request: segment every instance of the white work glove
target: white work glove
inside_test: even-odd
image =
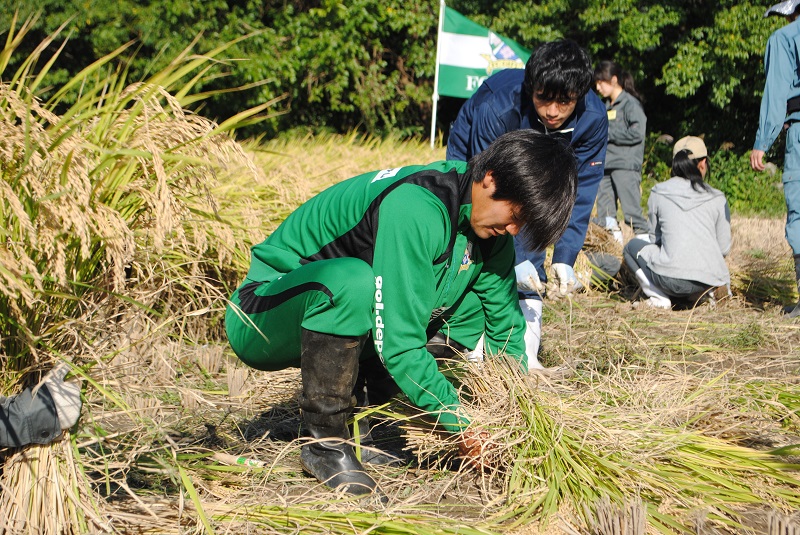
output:
[[[515,266],[515,271],[518,290],[527,291],[532,291],[541,294],[545,292],[545,285],[541,282],[536,269],[529,260],[525,260],[525,261]]]
[[[558,291],[558,295],[564,297],[580,287],[574,273],[573,267],[569,265],[561,263],[555,263],[551,265],[554,278]]]
[[[81,405],[81,381],[77,379],[72,379],[68,381],[63,380],[71,368],[68,364],[62,363],[49,372],[44,379],[44,383],[47,387],[55,404],[60,427],[64,430],[71,428],[77,421],[80,415]]]
[[[526,322],[526,329],[524,338],[528,369],[544,369],[538,359],[538,355],[540,344],[542,325],[542,316],[543,304],[541,300],[537,299],[524,299],[519,301],[520,307]]]

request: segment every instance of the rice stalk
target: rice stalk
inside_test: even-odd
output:
[[[375,513],[356,511],[338,512],[306,507],[282,507],[251,504],[247,505],[232,506],[213,515],[214,519],[221,522],[245,522],[249,525],[257,526],[260,531],[266,533],[308,533],[354,535],[365,533],[380,535],[490,535],[498,532],[480,525],[470,525],[442,516],[431,516],[420,513],[410,514]]]
[[[596,506],[596,512],[591,523],[592,534],[597,535],[646,535],[646,510],[640,499],[632,499],[622,507],[612,504],[608,497],[604,495]]]
[[[800,522],[797,518],[773,512],[769,514],[768,523],[768,535],[800,535]]]
[[[95,497],[87,491],[87,480],[80,471],[75,466],[76,461],[72,444],[67,440],[60,440],[52,444],[43,446],[36,445],[17,451],[6,459],[0,481],[0,509],[3,513],[0,523],[0,533],[84,533],[92,531],[110,532],[111,528],[98,511]]]
[[[158,328],[187,336],[189,330],[212,329],[205,317],[221,313],[231,285],[239,280],[245,261],[241,253],[250,247],[251,230],[225,220],[237,218],[236,205],[220,205],[214,192],[229,174],[248,177],[253,198],[265,197],[262,173],[230,134],[239,122],[253,123],[274,101],[244,112],[220,125],[187,111],[184,104],[200,100],[190,93],[204,67],[232,44],[224,45],[201,58],[185,50],[169,66],[146,81],[128,85],[124,68],[113,70],[113,61],[127,49],[127,45],[88,67],[44,104],[35,97],[38,87],[63,47],[54,46],[58,32],[47,37],[0,89],[0,286],[0,359],[3,391],[11,393],[33,363],[47,364],[54,356],[65,352],[76,362],[84,361],[110,338],[112,330],[129,326],[114,321],[144,313],[161,322]],[[66,454],[54,446],[33,449],[4,467],[1,501],[11,527],[42,533],[81,533],[102,529],[88,510],[64,489],[87,489],[84,459],[66,465],[69,469],[46,479]],[[111,404],[132,416],[131,405],[109,386],[87,376],[88,382]],[[16,35],[12,27],[0,58],[10,57],[31,25],[25,23]],[[80,87],[81,93],[64,113],[56,113],[67,93]],[[180,467],[166,461],[172,478],[185,486]],[[30,486],[36,477],[53,484]],[[55,500],[52,508],[41,507],[44,499]],[[187,493],[197,502],[193,487],[186,486]],[[43,53],[55,49],[51,56],[42,60]],[[148,404],[142,416],[154,411]],[[199,508],[198,519],[207,524]]]
[[[711,520],[722,525],[739,526],[747,505],[765,504],[777,510],[794,510],[800,508],[800,465],[784,461],[772,454],[729,443],[722,439],[691,430],[679,419],[671,422],[654,419],[645,411],[638,417],[627,419],[609,405],[586,406],[587,396],[566,383],[562,385],[523,375],[515,364],[504,359],[493,359],[463,376],[463,388],[475,425],[489,433],[489,444],[483,453],[482,464],[492,468],[481,476],[485,487],[502,486],[507,505],[499,520],[512,520],[513,527],[537,518],[545,524],[557,512],[570,511],[590,526],[592,516],[587,512],[608,501],[620,507],[631,499],[641,499],[646,506],[648,523],[660,532],[669,533],[674,529],[690,530],[690,513],[699,509],[705,510]],[[440,442],[428,448],[427,453],[445,448]],[[605,403],[613,402],[606,389]],[[626,389],[619,388],[618,393],[625,396]],[[717,388],[712,380],[710,390]]]
[[[8,83],[0,86],[0,130],[4,135],[0,147],[3,164],[0,191],[0,216],[6,224],[0,234],[4,263],[0,278],[0,311],[7,312],[9,354],[31,353],[34,357],[38,343],[31,342],[52,318],[37,313],[37,301],[43,292],[57,290],[62,296],[49,295],[45,301],[57,301],[66,317],[72,315],[77,299],[124,290],[133,277],[141,284],[142,266],[186,267],[187,281],[209,276],[232,285],[244,268],[243,254],[253,237],[250,229],[225,220],[243,213],[242,206],[221,206],[214,191],[229,174],[250,177],[254,200],[262,196],[262,176],[248,154],[228,134],[239,121],[251,121],[276,102],[266,103],[220,125],[186,111],[183,104],[197,101],[184,78],[226,50],[232,42],[201,58],[189,55],[189,49],[148,81],[126,85],[123,72],[107,69],[125,47],[92,64],[44,105],[35,98],[35,84],[47,71],[58,51],[38,74],[31,71],[37,57],[48,47],[41,45]],[[83,93],[62,116],[52,112],[79,82]],[[148,283],[157,287],[167,274]],[[46,45],[54,41],[55,34],[47,38]],[[186,296],[201,289],[195,286]],[[179,87],[175,97],[169,91]]]

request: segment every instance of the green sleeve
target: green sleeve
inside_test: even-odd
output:
[[[456,389],[441,373],[434,358],[425,348],[427,342],[426,329],[435,303],[437,291],[433,261],[445,251],[449,240],[450,223],[446,209],[430,192],[414,185],[402,185],[386,197],[380,207],[373,264],[376,279],[375,320],[373,335],[376,349],[388,371],[412,403],[435,418],[450,431],[458,431],[469,422],[462,411]]]
[[[502,236],[496,240],[493,249],[484,261],[483,269],[475,283],[474,290],[481,300],[486,320],[485,333],[485,343],[488,354],[493,355],[501,352],[520,361],[521,366],[526,367],[524,335],[526,326],[524,318],[519,307],[514,268],[515,253],[512,236]]]

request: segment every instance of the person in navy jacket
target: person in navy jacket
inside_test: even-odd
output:
[[[527,62],[525,69],[505,69],[487,78],[478,90],[462,107],[450,131],[446,159],[465,161],[484,150],[500,135],[513,130],[530,129],[564,139],[573,148],[578,168],[578,191],[570,222],[566,231],[554,247],[551,271],[557,285],[559,295],[567,295],[580,286],[574,275],[573,266],[583,245],[600,181],[603,177],[608,135],[607,109],[598,96],[590,90],[594,82],[594,71],[588,53],[573,40],[563,39],[543,44],[537,48]],[[529,369],[542,368],[537,357],[541,332],[542,296],[547,278],[544,268],[545,251],[529,251],[516,240],[516,270],[520,304],[527,323],[526,341]],[[478,344],[476,359],[481,357],[482,345]]]

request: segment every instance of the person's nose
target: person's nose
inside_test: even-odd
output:
[[[520,228],[517,224],[511,223],[504,228],[505,232],[513,236],[516,236],[519,232]]]
[[[547,112],[548,117],[556,117],[559,115],[560,111],[558,103],[554,101],[547,106],[546,114]]]

